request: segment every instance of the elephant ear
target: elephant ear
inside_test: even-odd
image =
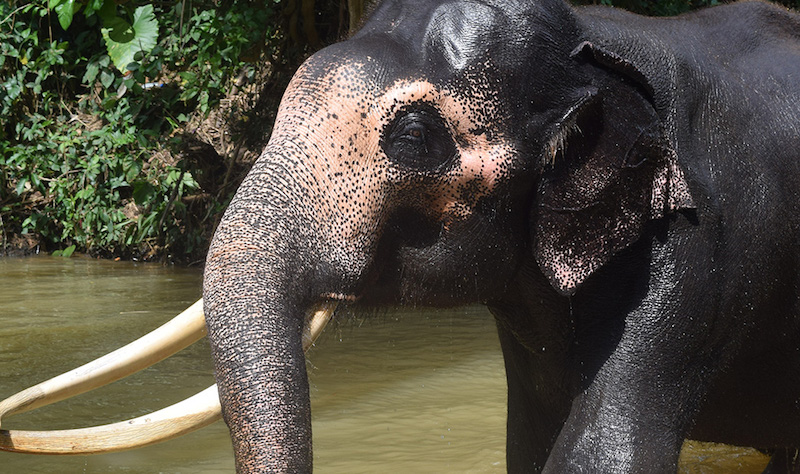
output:
[[[535,257],[543,272],[558,291],[566,295],[573,294],[585,279],[619,252],[639,239],[648,220],[662,218],[673,212],[694,207],[687,182],[659,117],[651,102],[652,91],[644,76],[618,56],[585,42],[573,54],[576,60],[590,62],[596,74],[603,77],[596,86],[576,88],[563,114],[550,129],[549,145],[545,147],[545,160],[530,221]]]

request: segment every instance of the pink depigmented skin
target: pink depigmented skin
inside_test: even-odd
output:
[[[478,199],[493,192],[500,181],[508,177],[508,163],[516,153],[504,135],[494,128],[488,117],[495,111],[487,109],[487,97],[463,96],[452,90],[443,89],[424,79],[401,79],[382,89],[372,88],[361,64],[345,62],[315,80],[302,67],[292,81],[282,101],[268,149],[288,146],[297,147],[308,157],[315,185],[329,190],[330,200],[318,206],[319,220],[336,231],[330,234],[339,241],[331,247],[348,248],[353,252],[372,247],[379,238],[385,217],[399,204],[417,207],[442,224],[446,231],[453,222],[469,218]],[[456,144],[458,163],[424,189],[416,188],[410,193],[404,171],[389,159],[380,147],[381,134],[402,108],[418,102],[430,104],[437,108]],[[484,115],[476,115],[475,109],[484,109]]]

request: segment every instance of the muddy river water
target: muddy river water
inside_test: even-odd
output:
[[[309,354],[316,473],[408,472],[413,473],[471,472],[504,472],[505,384],[502,359],[491,316],[480,307],[423,313],[393,311],[368,317],[343,314],[325,332]],[[170,319],[201,296],[201,273],[200,269],[95,260],[82,257],[64,258],[43,256],[20,259],[0,259],[0,398],[78,366],[135,339]],[[208,343],[204,340],[147,370],[96,391],[3,421],[3,429],[59,429],[97,425],[137,416],[179,401],[213,383]],[[212,473],[233,471],[232,452],[225,425],[221,422],[173,441],[131,451],[104,455],[57,457],[0,453],[0,473]],[[760,472],[767,458],[753,450],[692,443],[685,447],[680,470],[693,473]]]

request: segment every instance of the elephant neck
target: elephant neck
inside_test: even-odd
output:
[[[569,343],[556,347],[551,344],[572,340],[570,333],[572,329],[569,298],[560,295],[550,284],[533,258],[527,258],[506,290],[496,299],[487,301],[487,306],[497,320],[499,326],[511,332],[519,343],[534,354],[567,354]]]

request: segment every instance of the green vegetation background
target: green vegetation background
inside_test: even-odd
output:
[[[293,71],[311,52],[344,36],[363,14],[364,0],[195,0],[146,2],[139,0],[0,0],[0,247],[0,254],[36,251],[71,253],[74,249],[99,256],[201,263],[214,229],[228,201],[267,140],[280,96]],[[725,2],[721,0],[597,0],[572,3],[611,5],[650,15],[672,15]],[[800,0],[785,0],[777,3],[800,9]]]

